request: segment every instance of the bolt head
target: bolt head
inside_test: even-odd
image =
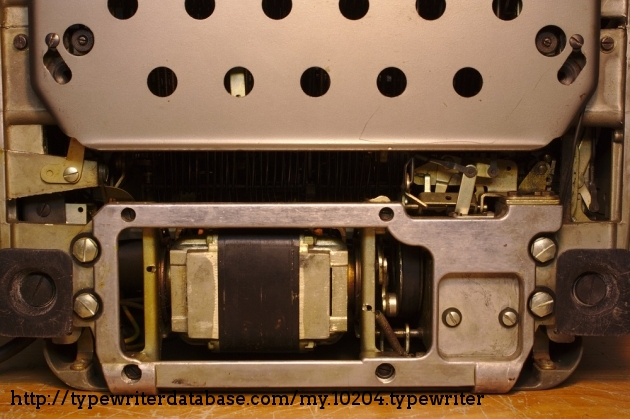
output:
[[[73,167],[69,167],[64,170],[63,174],[64,180],[65,180],[69,183],[74,183],[78,182],[79,178],[79,172],[77,168]]]
[[[94,239],[90,237],[81,237],[75,241],[73,245],[72,252],[74,256],[79,262],[84,263],[90,263],[94,261],[98,257],[99,251],[98,245]]]
[[[462,320],[462,316],[460,311],[454,308],[450,308],[445,310],[442,317],[444,324],[449,327],[456,327],[460,324]]]
[[[536,41],[536,45],[540,53],[547,56],[552,56],[557,49],[560,42],[558,38],[554,33],[550,32],[543,32],[538,35]]]
[[[515,326],[518,322],[518,313],[514,310],[510,308],[506,308],[506,309],[502,311],[499,315],[499,321],[503,327],[507,327],[510,328]]]
[[[549,169],[549,165],[547,162],[541,161],[535,167],[535,172],[536,174],[541,176],[546,174],[547,173]]]
[[[46,37],[45,41],[48,47],[52,49],[53,48],[57,48],[60,42],[60,38],[58,34],[54,33],[49,33]]]
[[[82,371],[86,369],[90,364],[89,360],[83,359],[82,359],[77,361],[70,366],[70,369],[74,371]]]
[[[535,293],[530,299],[529,306],[531,311],[535,316],[539,318],[543,318],[553,313],[554,309],[554,299],[548,292],[540,291]]]
[[[538,359],[540,360],[536,360],[536,364],[540,369],[545,370],[554,370],[557,368],[555,363],[549,359]]]
[[[531,253],[533,258],[540,263],[544,263],[548,262],[552,260],[556,257],[557,248],[555,242],[549,238],[545,237],[540,237],[533,242],[531,246]]]
[[[584,43],[584,38],[580,35],[573,35],[570,39],[570,44],[573,49],[580,49],[583,47]]]
[[[48,217],[51,213],[51,208],[49,204],[47,203],[43,203],[38,206],[37,211],[38,216],[42,218],[44,218]]]
[[[98,313],[99,309],[99,303],[95,296],[89,293],[82,293],[76,297],[74,304],[74,311],[80,318],[84,319],[88,319],[94,317]]]
[[[28,46],[28,37],[24,34],[19,34],[17,35],[16,35],[13,41],[13,45],[16,50],[21,50],[19,51],[25,50]]]
[[[601,47],[602,51],[607,52],[611,52],[615,47],[615,42],[613,38],[609,36],[606,36],[601,39]]]

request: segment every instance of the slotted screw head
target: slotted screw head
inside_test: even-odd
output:
[[[510,308],[504,310],[500,313],[499,320],[502,325],[507,328],[511,328],[515,326],[518,322],[518,313],[514,310]]]
[[[79,172],[77,168],[73,167],[69,167],[64,170],[63,174],[64,180],[65,180],[70,183],[74,183],[78,182],[79,178]]]
[[[577,34],[579,35],[573,35],[570,39],[569,43],[573,49],[580,49],[583,47],[584,43],[584,39],[581,35]]]
[[[553,313],[554,307],[554,300],[552,296],[548,293],[543,291],[539,291],[534,294],[531,298],[529,304],[530,309],[533,314],[538,317],[541,318],[545,317]]]
[[[609,36],[604,36],[601,40],[601,49],[605,52],[609,52],[613,50],[615,46],[615,42],[613,38]]]
[[[74,311],[79,317],[83,319],[87,319],[93,317],[98,313],[99,309],[99,303],[95,296],[91,294],[87,293],[83,293],[78,295],[74,303]]]
[[[462,316],[459,310],[455,309],[456,308],[451,308],[446,310],[445,310],[442,317],[443,319],[444,324],[449,327],[456,327],[460,324],[462,320]]]
[[[54,33],[49,33],[46,37],[45,41],[46,43],[49,48],[55,48],[59,45],[60,41],[60,38],[58,34]]]
[[[74,257],[79,261],[83,263],[89,263],[94,261],[98,256],[99,252],[98,245],[94,239],[90,237],[81,237],[75,241],[72,250]]]
[[[19,34],[14,37],[13,41],[13,45],[15,49],[20,51],[25,50],[28,46],[28,37],[24,34]]]
[[[537,239],[532,243],[531,250],[532,255],[535,260],[541,263],[545,263],[550,261],[555,258],[557,250],[555,242],[549,238],[545,237],[542,237]]]

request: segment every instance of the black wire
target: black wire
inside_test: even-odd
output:
[[[34,338],[15,338],[10,341],[4,345],[0,346],[0,363],[4,362],[16,355],[25,349],[30,345],[37,339]]]

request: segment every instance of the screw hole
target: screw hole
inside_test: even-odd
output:
[[[369,0],[339,0],[339,9],[343,16],[350,20],[358,20],[364,17],[368,13],[369,9]]]
[[[83,213],[84,212],[84,208],[82,207],[78,207],[78,209],[77,209],[79,213]]]
[[[388,363],[383,363],[378,366],[375,371],[377,378],[386,383],[393,381],[395,374],[395,370],[394,366]]]
[[[142,376],[142,372],[140,368],[136,365],[131,364],[127,365],[123,368],[122,375],[123,380],[128,383],[134,383],[140,380]]]
[[[116,18],[121,20],[125,20],[130,18],[134,16],[137,11],[138,7],[138,0],[108,0],[108,8],[111,14]]]
[[[136,213],[133,209],[129,208],[124,208],[121,213],[121,217],[124,221],[129,222],[130,222],[134,221],[136,217]]]
[[[155,273],[156,271],[156,267],[152,265],[151,266],[147,266],[146,271],[149,273]]]
[[[286,18],[290,13],[292,9],[292,0],[263,0],[262,5],[263,10],[266,15],[270,18],[276,20],[280,20]]]
[[[390,208],[384,208],[380,210],[379,215],[380,219],[383,221],[388,222],[394,219],[394,211]]]

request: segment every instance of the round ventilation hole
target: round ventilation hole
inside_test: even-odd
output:
[[[211,16],[214,11],[215,7],[215,0],[185,0],[185,8],[188,15],[195,19],[200,20],[206,19]]]
[[[166,67],[157,67],[148,75],[147,83],[149,90],[156,96],[164,98],[173,94],[177,88],[178,82],[176,74],[170,69]]]
[[[369,0],[340,0],[339,5],[339,9],[343,16],[350,20],[358,20],[364,17],[368,13],[369,9]]]
[[[383,95],[391,98],[399,96],[406,90],[407,84],[407,79],[403,71],[393,66],[382,71],[379,75],[377,81],[377,86],[379,90]]]
[[[444,13],[446,9],[446,0],[416,0],[416,9],[418,13],[423,19],[428,20],[435,20],[440,18]]]
[[[121,20],[125,20],[130,18],[134,16],[137,11],[138,7],[138,0],[108,0],[108,8],[111,14],[116,18]]]
[[[463,68],[456,73],[453,82],[454,90],[461,96],[467,98],[474,97],[482,90],[483,84],[483,79],[481,74],[475,68]]]
[[[292,0],[262,0],[262,7],[265,14],[270,18],[276,20],[280,20],[286,18],[290,13],[292,9]]]
[[[509,21],[517,18],[520,14],[522,10],[522,0],[494,0],[492,5],[495,15],[500,19],[505,21]]]
[[[312,67],[304,72],[301,78],[301,87],[305,94],[312,97],[320,97],[326,94],[330,88],[331,82],[330,77],[327,71],[318,67]]]

